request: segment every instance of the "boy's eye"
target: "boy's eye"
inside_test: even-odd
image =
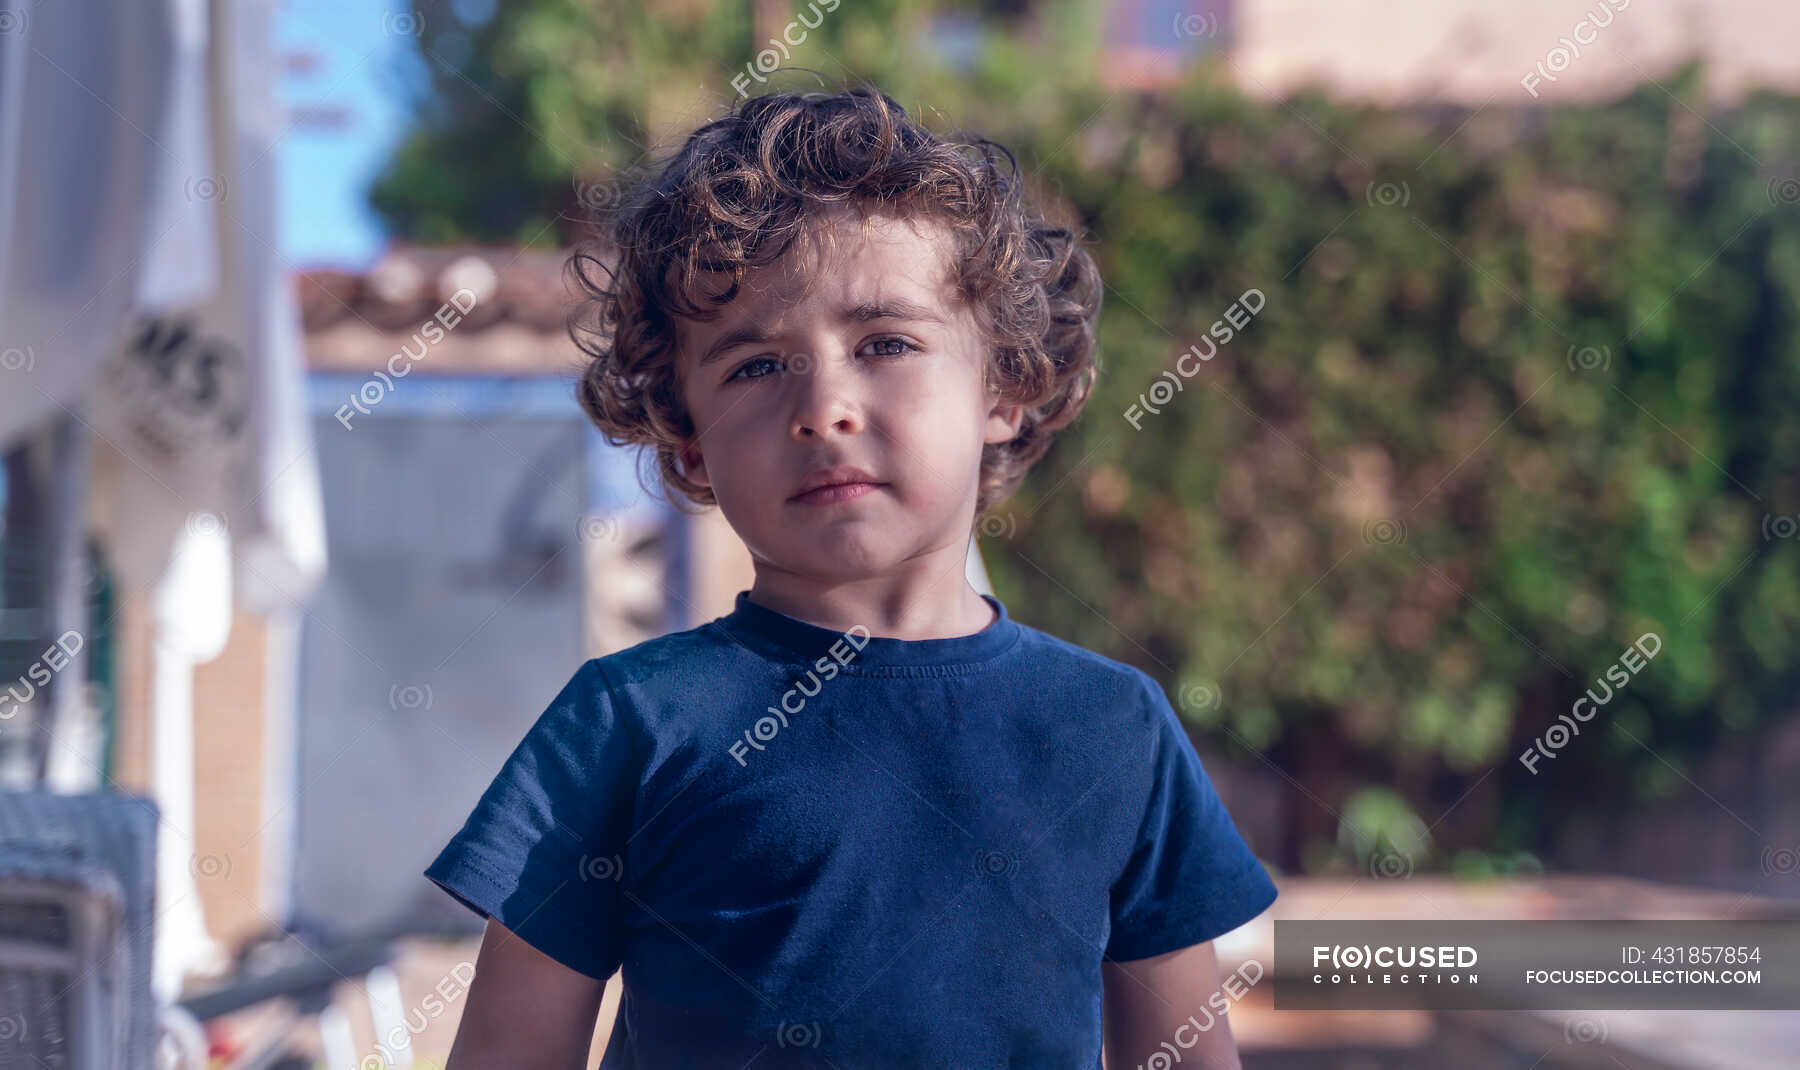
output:
[[[747,380],[766,377],[771,374],[773,369],[781,367],[781,362],[775,357],[756,357],[746,362],[733,371],[726,381]],[[886,358],[898,357],[908,350],[921,350],[919,346],[905,339],[897,337],[877,338],[868,343],[868,347],[893,347],[872,353],[872,356]],[[770,366],[770,370],[752,371],[764,365]]]
[[[873,340],[869,345],[874,346],[882,346],[887,345],[898,346],[896,350],[877,353],[878,356],[898,356],[907,350],[917,350],[919,347],[899,337],[887,337]]]
[[[727,381],[741,379],[751,379],[764,377],[768,373],[746,374],[747,370],[762,365],[773,365],[777,363],[773,358],[759,357],[748,361],[733,372]]]

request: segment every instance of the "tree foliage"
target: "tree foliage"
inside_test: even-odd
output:
[[[1102,340],[1109,365],[1089,414],[1020,498],[989,519],[1002,586],[1044,595],[1020,611],[1089,646],[1161,671],[1190,717],[1293,771],[1336,768],[1344,784],[1399,784],[1428,820],[1449,812],[1453,840],[1555,850],[1558,815],[1620,812],[1679,789],[1724,742],[1794,715],[1800,628],[1794,516],[1800,497],[1794,403],[1800,401],[1798,107],[1794,98],[1761,94],[1729,114],[1704,115],[1699,67],[1672,80],[1603,104],[1432,115],[1342,106],[1312,94],[1271,105],[1198,83],[1095,123],[1104,152],[1052,166],[1098,237],[1110,286]],[[1267,296],[1263,310],[1173,395],[1135,431],[1125,412],[1251,287]],[[1625,658],[1623,688],[1605,675],[1646,632],[1656,656]],[[1595,697],[1559,729],[1553,727],[1590,688]],[[1530,766],[1518,758],[1533,740],[1548,740]],[[1301,774],[1327,804],[1339,791]]]
[[[984,555],[1019,618],[1159,675],[1198,730],[1265,757],[1321,803],[1284,854],[1334,839],[1333,807],[1369,784],[1394,787],[1453,845],[1556,850],[1552,817],[1581,805],[1615,811],[1674,790],[1724,741],[1792,715],[1800,670],[1800,589],[1793,524],[1800,507],[1800,350],[1794,298],[1800,287],[1800,101],[1763,93],[1726,112],[1708,109],[1697,66],[1608,102],[1576,106],[1497,101],[1478,111],[1375,109],[1306,92],[1278,102],[1247,98],[1204,62],[1179,86],[1151,93],[1108,89],[1099,79],[1100,7],[1063,4],[1031,23],[1003,13],[946,23],[931,5],[895,0],[835,7],[790,56],[835,89],[870,79],[940,130],[973,128],[1014,148],[1032,184],[1087,229],[1108,285],[1097,395],[1018,495],[982,520]],[[582,204],[607,201],[620,174],[728,104],[760,48],[747,6],[698,2],[649,8],[533,0],[466,27],[445,3],[426,4],[420,47],[436,90],[375,196],[400,231],[424,239],[565,241]],[[1646,632],[1661,648],[1532,772],[1518,758]],[[1265,303],[1212,359],[1170,370],[1249,289]],[[1161,378],[1174,394],[1134,427],[1126,412]],[[813,73],[784,71],[770,86],[816,87]]]

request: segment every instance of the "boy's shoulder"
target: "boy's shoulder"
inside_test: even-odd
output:
[[[1039,656],[1051,658],[1070,671],[1100,678],[1112,678],[1123,684],[1140,685],[1160,689],[1154,678],[1142,669],[1031,626],[1021,623],[1020,627],[1027,640],[1034,645]]]
[[[610,653],[589,659],[589,664],[595,665],[615,683],[629,682],[651,675],[730,656],[732,643],[715,629],[716,618],[683,630],[671,632],[648,638]]]
[[[1125,717],[1129,727],[1154,729],[1167,718],[1178,719],[1160,682],[1144,670],[1041,630],[1020,624],[1037,665],[1048,669],[1047,676],[1073,681],[1087,694],[1096,696],[1105,708]]]

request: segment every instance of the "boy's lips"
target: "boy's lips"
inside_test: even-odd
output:
[[[886,484],[867,482],[852,482],[826,485],[793,497],[789,500],[797,504],[816,505],[832,504],[851,500],[873,492]]]
[[[841,465],[814,470],[802,483],[800,489],[788,499],[799,504],[828,504],[855,499],[886,485],[864,470],[853,466]]]

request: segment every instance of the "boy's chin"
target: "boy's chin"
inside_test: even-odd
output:
[[[785,570],[826,582],[848,582],[891,573],[909,557],[907,540],[890,526],[884,530],[876,525],[841,524],[808,533],[789,527],[764,542],[762,556]]]

